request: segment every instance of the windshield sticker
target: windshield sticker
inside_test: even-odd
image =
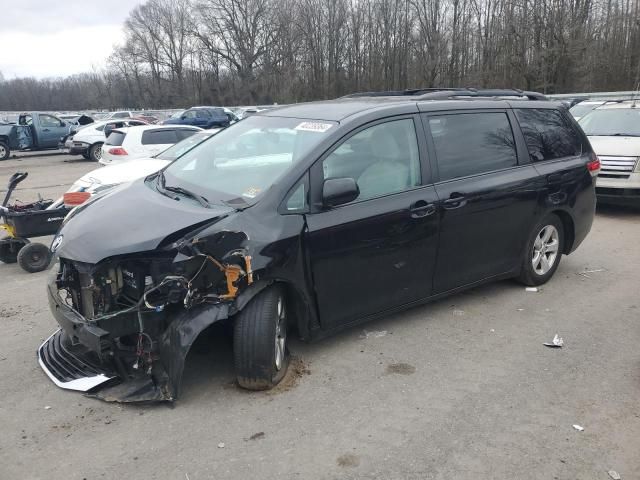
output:
[[[330,123],[316,122],[302,122],[297,126],[293,129],[300,131],[309,131],[314,132],[323,133],[330,129],[334,125]]]
[[[249,198],[255,198],[260,192],[260,188],[255,187],[251,187],[243,193],[242,196]]]

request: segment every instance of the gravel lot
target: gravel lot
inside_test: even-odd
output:
[[[640,247],[640,212],[600,208],[590,236],[574,255],[564,258],[553,280],[535,294],[508,280],[490,285],[351,330],[315,344],[294,343],[290,348],[298,359],[296,372],[276,392],[248,393],[234,386],[230,338],[214,334],[190,355],[186,369],[184,393],[173,409],[162,405],[128,406],[109,404],[59,389],[39,370],[34,350],[56,327],[49,313],[44,290],[47,273],[27,274],[14,265],[0,265],[0,393],[0,479],[216,479],[279,478],[322,479],[345,478],[408,479],[609,479],[608,470],[615,470],[625,479],[640,479]],[[0,163],[0,189],[4,189],[11,173],[25,169],[30,175],[16,195],[22,200],[58,196],[78,177],[97,166],[76,156],[29,154]],[[559,332],[566,346],[553,350],[541,345]]]

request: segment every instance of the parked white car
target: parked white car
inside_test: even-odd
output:
[[[605,101],[596,101],[586,100],[578,103],[569,109],[569,111],[576,120],[578,120],[596,108],[606,103]]]
[[[182,125],[146,125],[142,126],[114,129],[107,138],[102,148],[100,163],[104,165],[109,165],[127,162],[140,158],[153,157],[173,145],[203,130],[199,127]]]
[[[640,206],[640,101],[637,106],[635,101],[621,101],[616,103],[608,103],[595,109],[580,119],[580,123],[601,163],[601,169],[597,179],[596,192],[599,201],[605,203]]]
[[[94,161],[99,161],[102,153],[101,149],[109,133],[114,129],[132,126],[146,125],[146,122],[138,120],[126,120],[111,120],[95,122],[80,128],[74,133],[65,139],[64,146],[69,154],[82,154],[83,157]]]
[[[217,133],[221,129],[211,129],[197,132],[172,146],[154,157],[144,158],[98,168],[84,175],[73,184],[67,192],[88,192],[92,195],[102,193],[121,184],[145,177],[160,170],[174,160]],[[59,206],[64,202],[61,196],[54,205]]]

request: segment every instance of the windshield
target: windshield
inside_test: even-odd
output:
[[[588,104],[580,103],[570,108],[570,113],[575,117],[581,117],[585,115],[597,107],[601,105],[600,103],[596,103]]]
[[[163,160],[172,161],[178,158],[216,133],[213,131],[208,131],[194,134],[173,145],[156,156],[155,158]]]
[[[326,136],[335,123],[324,121],[316,121],[277,117],[256,116],[242,121],[222,131],[209,140],[192,149],[169,166],[164,173],[166,186],[179,186],[194,192],[212,201],[216,199],[225,201],[241,199],[246,203],[250,203],[269,188],[283,174],[299,161]]]
[[[640,109],[630,108],[617,108],[613,109],[594,110],[579,120],[580,125],[588,136],[602,136],[615,135],[640,136]]]

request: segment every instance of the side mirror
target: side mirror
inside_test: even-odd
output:
[[[355,180],[349,177],[344,177],[342,178],[331,178],[324,181],[323,188],[323,205],[327,207],[333,207],[348,203],[356,199],[359,195],[359,188]]]
[[[185,120],[187,119],[186,115],[182,115],[180,118],[181,120]]]

